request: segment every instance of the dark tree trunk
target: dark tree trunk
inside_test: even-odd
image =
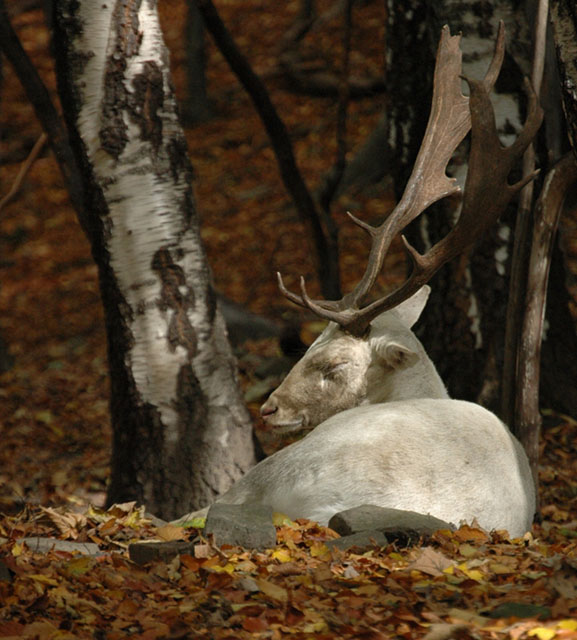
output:
[[[237,385],[236,369],[214,293],[201,242],[190,182],[191,168],[177,114],[168,67],[168,56],[160,32],[155,3],[130,0],[96,3],[91,0],[60,0],[55,3],[54,40],[60,96],[70,132],[71,141],[86,182],[86,228],[98,268],[106,321],[111,387],[111,414],[113,430],[112,471],[107,501],[137,500],[158,516],[173,518],[212,501],[255,463],[250,422]]]
[[[434,54],[442,24],[448,23],[453,33],[463,32],[463,74],[476,78],[482,77],[491,53],[499,19],[504,19],[507,32],[507,54],[495,91],[494,102],[498,125],[503,142],[509,144],[508,137],[519,129],[524,109],[521,79],[529,74],[531,55],[530,3],[523,5],[506,0],[489,3],[418,0],[389,2],[387,86],[391,101],[389,139],[394,155],[392,166],[396,166],[395,184],[402,190],[415,157],[424,131],[430,100]],[[512,237],[516,212],[514,205],[472,252],[469,263],[465,258],[446,265],[432,282],[433,292],[420,328],[420,336],[453,397],[478,401],[493,409],[498,409],[504,348],[504,336]],[[542,404],[574,414],[577,376],[564,379],[573,393],[560,392],[558,384],[560,357],[570,358],[573,353],[566,346],[575,344],[576,336],[567,305],[567,292],[559,272],[562,267],[557,250],[553,260],[547,317],[551,325],[543,345]],[[449,230],[457,210],[454,203],[442,202],[410,230],[410,239],[419,248],[436,241]],[[548,86],[545,130],[540,134],[541,144],[546,138],[548,148],[557,154],[563,145],[555,138],[560,130],[555,99],[551,96],[553,84]],[[461,182],[465,165],[459,154],[449,169]]]
[[[555,304],[548,305],[547,316],[549,327],[542,356],[542,366],[547,375],[542,378],[542,393],[544,398],[551,399],[551,405],[572,416],[577,416],[577,339],[574,322],[569,310],[570,296],[566,285],[567,281],[566,265],[562,251],[557,246],[553,256],[548,296]],[[551,4],[551,19],[559,72],[559,82],[557,86],[561,88],[562,101],[568,133],[568,138],[574,155],[577,161],[577,68],[575,64],[577,57],[577,7],[572,0],[553,0]],[[564,220],[562,215],[559,226],[563,227]]]
[[[182,106],[183,117],[186,123],[193,125],[209,119],[212,115],[212,108],[208,96],[206,78],[206,49],[204,21],[195,1],[188,3],[185,30],[187,93]]]

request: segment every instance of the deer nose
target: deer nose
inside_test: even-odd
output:
[[[263,418],[265,418],[277,412],[278,411],[278,407],[274,401],[269,398],[260,408],[260,413]]]

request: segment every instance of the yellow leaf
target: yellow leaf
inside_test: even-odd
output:
[[[577,631],[577,619],[566,619],[559,621],[557,624],[557,628],[560,629],[573,631]]]
[[[125,526],[136,528],[141,524],[142,519],[141,514],[136,511],[129,513],[122,522]]]
[[[58,586],[58,581],[53,578],[40,574],[29,574],[28,577],[34,580],[43,584],[51,585],[52,586]]]
[[[327,560],[331,558],[331,553],[328,547],[324,543],[320,542],[314,542],[310,548],[310,553],[312,557],[316,557],[322,559],[327,559]]]
[[[206,517],[196,517],[181,523],[182,528],[187,528],[204,529],[206,522]]]
[[[538,627],[531,629],[528,633],[529,636],[537,636],[541,640],[550,640],[555,637],[556,633],[554,629],[543,627]]]
[[[288,517],[284,514],[280,512],[273,512],[273,526],[291,526],[293,527],[297,524]]]
[[[292,560],[292,556],[288,550],[283,548],[277,548],[272,552],[271,557],[277,560],[282,563],[288,562]]]
[[[230,574],[234,573],[235,569],[235,568],[234,564],[228,563],[223,566],[219,565],[218,564],[211,567],[210,568],[211,571],[217,573],[226,573]]]
[[[48,425],[52,423],[54,418],[54,415],[49,410],[46,410],[42,411],[37,411],[34,416],[36,420],[43,423]]]
[[[24,550],[23,545],[19,543],[15,543],[12,548],[12,555],[16,557],[20,556],[23,552]]]
[[[304,633],[322,633],[328,631],[328,627],[327,623],[323,620],[318,621],[306,624],[303,629]]]
[[[66,563],[65,568],[65,573],[69,576],[73,576],[75,577],[83,575],[92,568],[93,564],[93,559],[88,556],[82,556],[73,559]]]
[[[483,574],[479,570],[475,569],[469,569],[466,563],[458,565],[458,569],[462,571],[467,577],[473,580],[478,582],[482,582],[484,578]]]

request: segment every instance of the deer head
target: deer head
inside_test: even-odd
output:
[[[487,228],[494,224],[511,199],[536,173],[514,184],[509,184],[508,176],[540,127],[542,111],[530,86],[527,82],[528,110],[526,122],[516,141],[510,147],[503,147],[498,138],[492,106],[488,95],[498,75],[504,55],[504,27],[500,24],[494,56],[483,82],[465,78],[470,90],[469,98],[462,94],[460,36],[451,36],[447,26],[443,29],[437,55],[431,113],[421,147],[404,193],[398,204],[380,226],[374,227],[349,214],[352,220],[368,233],[371,243],[366,271],[354,290],[337,301],[311,300],[302,277],[300,283],[300,294],[289,292],[278,273],[279,288],[288,299],[332,322],[260,410],[267,423],[286,431],[315,426],[335,413],[362,404],[420,397],[446,397],[446,392],[434,367],[410,329],[423,309],[429,289],[423,287],[442,265],[470,247]],[[447,176],[446,167],[454,152],[471,129],[471,138],[468,170],[459,218],[451,231],[422,256],[403,238],[413,269],[406,281],[395,291],[373,302],[365,301],[380,271],[393,238],[435,202],[461,191],[455,180]]]
[[[426,303],[430,289],[424,285],[419,291],[394,309],[384,312],[372,322],[367,333],[362,337],[353,336],[332,321],[311,346],[305,355],[293,368],[282,383],[271,395],[261,408],[261,415],[271,425],[275,426],[276,433],[284,433],[313,428],[334,414],[359,405],[424,397],[447,398],[446,390],[432,363],[411,328],[418,319]]]

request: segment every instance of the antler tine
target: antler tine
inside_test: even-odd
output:
[[[504,58],[505,48],[505,29],[504,20],[499,20],[498,31],[493,54],[492,60],[483,80],[483,84],[488,93],[491,91],[499,75]]]
[[[446,175],[446,167],[456,149],[471,127],[469,99],[461,93],[461,63],[460,36],[451,36],[449,29],[446,25],[442,32],[437,54],[431,112],[420,150],[403,196],[393,211],[380,226],[374,227],[361,221],[350,214],[351,219],[371,236],[372,243],[365,272],[355,289],[337,301],[312,301],[302,288],[300,296],[289,292],[282,286],[280,291],[292,301],[313,311],[319,316],[335,321],[347,331],[355,335],[363,335],[371,321],[377,314],[374,309],[391,308],[402,301],[400,294],[406,290],[405,286],[384,299],[361,309],[361,303],[370,290],[377,278],[393,238],[428,207],[439,199],[461,191],[456,181]],[[482,84],[488,89],[492,87],[499,72],[504,53],[504,26],[500,23],[493,59]],[[424,259],[411,249],[414,265],[412,282],[416,283],[427,270],[422,264]]]

